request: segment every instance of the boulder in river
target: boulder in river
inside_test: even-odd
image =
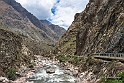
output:
[[[9,83],[9,80],[5,77],[0,77],[0,83]]]
[[[64,73],[72,76],[73,75],[71,71],[69,70],[65,70]]]
[[[51,73],[49,74],[55,73],[55,70],[53,69],[48,69],[47,68],[46,73]]]

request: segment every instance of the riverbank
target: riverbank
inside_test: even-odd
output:
[[[16,80],[12,82],[9,83],[32,83],[34,82],[30,82],[25,79],[32,77],[34,73],[34,71],[40,67],[42,67],[46,65],[46,64],[43,63],[43,61],[46,62],[48,62],[52,64],[57,65],[65,69],[63,70],[65,71],[64,73],[75,77],[76,79],[75,78],[75,83],[95,83],[100,82],[101,78],[102,77],[99,77],[93,73],[91,69],[93,68],[89,68],[87,71],[83,72],[79,71],[80,69],[77,67],[67,62],[63,63],[60,62],[56,59],[55,58],[51,59],[47,57],[43,57],[38,55],[36,57],[38,58],[34,61],[36,64],[36,66],[35,67],[31,69],[27,69],[27,72],[23,73],[26,75],[23,77],[21,77]],[[114,67],[119,68],[121,68],[121,70],[124,66],[124,64],[120,62],[117,61],[115,64],[116,66]],[[104,64],[108,64],[112,62],[103,62],[104,66],[106,65]],[[108,68],[110,67],[105,67]],[[6,81],[5,83],[7,83]]]
[[[44,65],[42,61],[45,60],[51,60],[46,58],[47,57],[43,57],[39,55],[35,55],[36,59],[34,60],[35,66],[32,68],[28,68],[24,70],[26,71],[22,74],[25,76],[19,78],[14,81],[10,82],[13,83],[35,83],[32,81],[28,81],[27,79],[32,77],[35,71],[39,68],[44,66],[45,64]]]
[[[88,80],[91,78],[86,78],[84,77],[86,74],[90,74],[87,76],[92,77],[90,75],[93,73],[89,72],[91,73],[87,72],[82,72],[84,73],[79,72],[79,68],[67,62],[65,63],[61,62],[58,60],[54,58],[53,59],[47,58],[46,58],[42,60],[46,60],[53,64],[57,65],[63,68],[64,68],[65,72],[64,73],[75,77],[76,79],[75,78],[75,83],[90,83]]]
[[[91,83],[86,79],[88,78],[84,78],[84,77],[86,73],[86,72],[83,73],[79,72],[79,68],[67,62],[65,63],[60,63],[59,61],[58,65],[64,68],[66,74],[68,74],[74,76],[76,78],[75,83]]]
[[[37,55],[36,58],[38,58],[34,61],[36,65],[33,69],[28,69],[26,73],[25,71],[26,76],[18,78],[18,79],[12,82],[13,83],[33,83],[35,82],[30,82],[25,79],[32,77],[34,73],[34,71],[40,67],[42,67],[46,65],[46,64],[43,63],[43,61],[46,62],[48,62],[52,64],[57,65],[63,68],[64,68],[65,72],[64,73],[75,77],[76,79],[75,78],[75,83],[91,83],[89,82],[85,79],[84,80],[84,76],[86,72],[84,73],[83,74],[78,71],[78,67],[76,67],[73,65],[67,62],[65,63],[58,62],[60,61],[54,58],[54,59],[47,58],[49,57],[44,57]]]
[[[34,62],[36,65],[32,68],[28,68],[25,66],[21,66],[18,72],[16,72],[16,75],[18,75],[18,78],[15,80],[14,81],[10,80],[9,80],[5,77],[0,77],[0,83],[2,82],[3,83],[35,83],[33,82],[29,82],[27,79],[33,76],[34,73],[37,68],[42,67],[43,67],[43,64],[40,58],[42,57],[40,56],[36,56],[35,55],[36,59]]]
[[[75,77],[76,78],[75,83],[89,83],[85,78],[84,80],[83,75],[86,73],[81,74],[78,70],[78,67],[76,67],[69,63],[68,62],[64,63],[60,63],[57,59],[53,59],[51,60],[50,58],[44,57],[37,55],[36,56],[36,60],[34,62],[36,65],[32,68],[27,68],[23,66],[21,67],[18,73],[18,75],[19,75],[21,76],[14,81],[8,80],[7,80],[4,82],[2,83],[35,83],[31,81],[28,81],[27,79],[32,77],[36,69],[40,68],[41,67],[45,66],[45,63],[44,65],[43,61],[50,62],[52,64],[58,65],[63,68],[64,68],[65,72],[64,73]]]

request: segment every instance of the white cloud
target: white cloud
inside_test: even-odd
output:
[[[52,23],[57,24],[67,29],[71,24],[74,19],[75,12],[76,13],[83,11],[85,7],[88,2],[88,0],[61,0],[60,3],[59,2],[56,6],[56,10],[55,15],[54,15],[51,17],[52,21]]]
[[[41,20],[43,20],[47,18],[52,16],[51,9],[57,1],[58,0],[15,0],[20,3],[22,3],[20,4],[30,12],[35,15],[35,16]]]
[[[55,24],[63,27],[67,29],[70,25],[74,19],[75,12],[76,13],[83,11],[86,5],[89,1],[90,0],[60,0],[60,2],[59,3],[55,3],[59,0],[16,0],[16,1],[21,3],[23,7],[24,7],[30,12],[40,19],[42,20],[45,19],[52,19],[51,22]],[[56,7],[54,15],[51,11],[51,7],[52,9],[54,5],[55,9]]]

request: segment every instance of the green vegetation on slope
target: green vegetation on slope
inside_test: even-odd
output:
[[[33,40],[29,38],[23,38],[24,42],[23,42],[27,48],[33,52],[33,54],[38,55],[40,55],[46,51],[48,51],[52,50],[53,46],[51,46],[45,43],[34,40]]]
[[[23,38],[15,33],[12,32],[7,30],[1,29],[0,30],[0,53],[1,51],[0,56],[0,75],[3,76],[9,76],[7,77],[13,80],[17,77],[13,74],[15,74],[15,70],[14,69],[18,70],[21,66],[25,64],[25,66],[27,66],[28,67],[32,59],[33,60],[35,58],[31,51],[23,44]]]
[[[102,79],[102,82],[105,83],[124,83],[124,72],[122,72],[122,73],[116,76],[115,79],[113,76],[113,79],[105,78]]]
[[[11,80],[15,80],[17,77],[16,73],[16,69],[14,68],[10,68],[7,73],[8,78]]]
[[[66,55],[60,55],[57,57],[60,62],[68,62],[76,66],[78,66],[83,65],[85,62],[84,58],[77,55],[72,56]],[[81,65],[79,65],[79,64],[80,64]]]

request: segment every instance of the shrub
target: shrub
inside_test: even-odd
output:
[[[79,65],[83,65],[85,61],[84,62],[84,58],[77,55],[73,55],[75,56],[68,56],[68,62],[76,66]]]
[[[118,80],[122,80],[123,83],[124,83],[124,72],[123,72],[117,76],[121,78]]]
[[[68,57],[64,55],[60,55],[58,59],[60,62],[66,62],[68,59]]]
[[[89,56],[86,62],[87,62],[90,67],[92,65],[96,62],[91,58],[93,57]]]
[[[124,33],[124,30],[122,30],[121,33]]]
[[[118,79],[113,80],[107,79],[108,80],[104,80],[103,83],[123,83],[122,80],[116,80]]]
[[[32,62],[29,64],[29,68],[34,68],[32,67],[36,66],[36,63]]]
[[[17,77],[16,73],[16,69],[14,68],[10,68],[7,73],[8,78],[11,80],[15,80]]]
[[[77,55],[73,56],[72,56],[70,60],[71,64],[76,65],[78,64],[80,60],[79,59]]]
[[[124,72],[123,72],[120,74],[116,76],[120,78],[113,79],[111,79],[103,78],[102,81],[104,83],[124,83]]]

